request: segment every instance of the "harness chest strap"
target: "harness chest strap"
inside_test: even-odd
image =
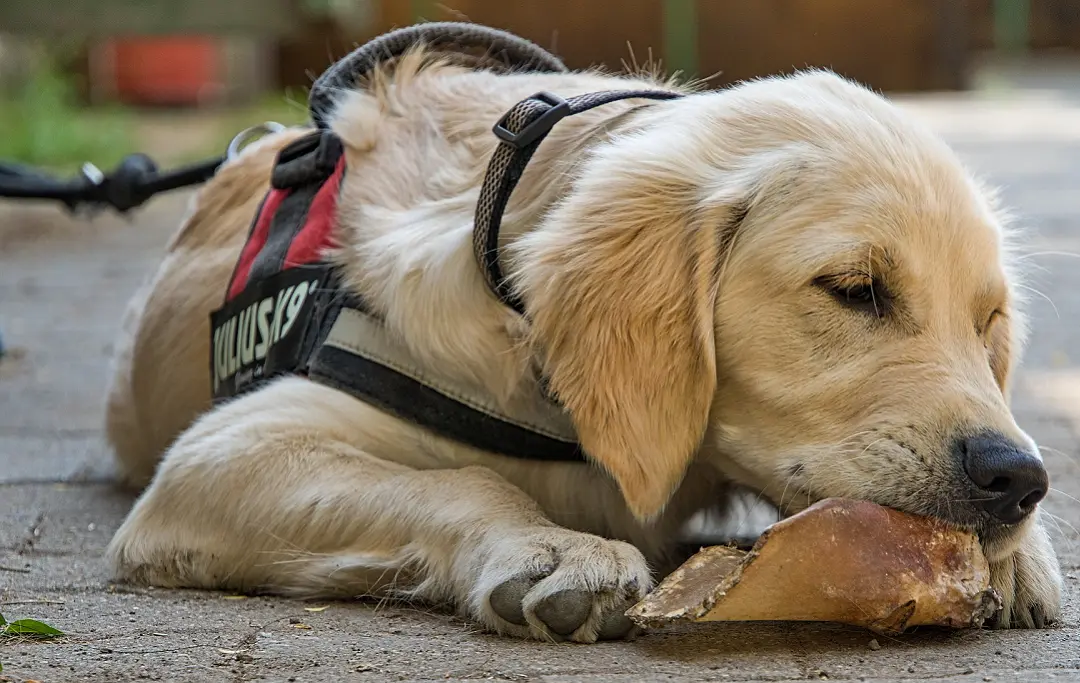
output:
[[[566,411],[548,397],[539,381],[532,383],[504,406],[479,388],[432,375],[361,299],[341,288],[337,271],[322,259],[333,246],[337,203],[346,167],[341,141],[329,130],[317,130],[283,148],[272,171],[271,188],[259,208],[229,284],[223,306],[211,315],[212,343],[211,373],[214,401],[224,401],[254,389],[276,376],[299,373],[445,437],[487,451],[525,459],[580,461],[585,459]],[[518,104],[497,123],[494,130],[501,142],[490,163],[477,207],[474,242],[477,258],[493,294],[524,316],[524,304],[513,295],[502,274],[498,259],[498,235],[503,211],[531,155],[558,120],[609,102],[630,98],[671,99],[679,95],[661,91],[611,91],[564,100],[543,92]]]
[[[456,441],[469,444],[480,449],[520,458],[550,460],[581,460],[582,456],[573,427],[566,413],[543,395],[537,383],[533,383],[508,405],[500,406],[482,390],[427,373],[405,345],[396,339],[377,318],[355,307],[342,307],[337,314],[328,334],[315,351],[308,376],[315,381],[340,389],[372,405]]]

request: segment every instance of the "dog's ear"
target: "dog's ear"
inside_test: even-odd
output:
[[[570,414],[586,453],[615,479],[632,513],[646,521],[663,510],[700,446],[708,421],[717,381],[714,334],[714,309],[720,257],[741,215],[736,202],[701,203],[705,193],[676,163],[638,159],[634,164],[592,163],[576,184],[572,193],[548,215],[543,227],[522,238],[514,249],[519,274],[515,280],[530,315],[532,340],[542,360],[550,388]]]

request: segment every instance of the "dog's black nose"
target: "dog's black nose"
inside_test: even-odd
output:
[[[993,432],[961,439],[957,444],[967,476],[979,489],[974,502],[1004,524],[1016,524],[1032,512],[1048,491],[1048,476],[1042,463],[1034,454],[1022,449],[1002,435]]]

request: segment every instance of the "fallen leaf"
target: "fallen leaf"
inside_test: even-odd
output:
[[[329,605],[318,607],[306,607],[304,611],[313,612],[321,612],[328,609]]]
[[[299,624],[293,624],[294,628],[300,629],[311,630],[312,627],[308,625],[301,623],[297,623]]]
[[[228,596],[224,596],[223,599],[228,600],[242,600],[247,599],[248,596],[244,595],[232,595]]]
[[[23,619],[9,623],[4,626],[3,633],[7,635],[19,635],[40,638],[51,638],[64,635],[63,632],[42,622],[31,619]]]

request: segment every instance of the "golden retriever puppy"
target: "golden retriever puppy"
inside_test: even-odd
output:
[[[395,596],[450,606],[496,632],[537,638],[589,642],[629,632],[623,610],[651,588],[687,519],[748,486],[790,513],[826,497],[858,497],[978,531],[1005,603],[1000,626],[1042,626],[1060,615],[1060,570],[1036,509],[1048,486],[1038,449],[1011,416],[1007,394],[1024,327],[1006,228],[989,198],[945,144],[878,95],[826,71],[803,72],[660,102],[627,99],[559,122],[529,164],[506,212],[502,235],[506,270],[529,315],[523,317],[491,295],[472,251],[473,215],[486,166],[498,143],[491,126],[506,110],[539,90],[569,96],[601,90],[682,86],[597,73],[511,74],[469,70],[414,52],[366,88],[342,94],[331,118],[348,160],[334,230],[340,247],[329,256],[427,376],[507,406],[543,375],[591,462],[528,460],[480,450],[425,430],[345,393],[299,376],[280,379],[212,408],[208,314],[219,306],[278,150],[305,131],[289,130],[254,143],[202,188],[156,275],[131,306],[108,401],[108,433],[128,481],[145,489],[110,545],[109,556],[120,579],[151,584],[312,596]]]

